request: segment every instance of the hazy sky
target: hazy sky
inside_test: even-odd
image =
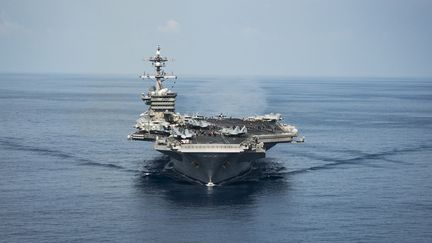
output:
[[[141,59],[154,53],[157,44],[161,45],[163,54],[177,59],[170,64],[166,71],[174,71],[179,75],[207,75],[212,74],[237,75],[332,76],[399,76],[432,77],[432,0],[351,0],[245,1],[224,0],[210,1],[133,0],[128,1],[56,0],[0,0],[0,72],[19,72],[137,74],[145,70],[152,71],[148,63],[144,63]]]

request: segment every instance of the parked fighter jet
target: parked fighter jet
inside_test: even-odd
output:
[[[247,132],[247,129],[244,125],[240,130],[239,126],[235,126],[234,128],[222,128],[220,131],[222,134],[230,136],[235,136],[248,133]]]

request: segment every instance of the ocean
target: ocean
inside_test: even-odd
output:
[[[175,83],[167,81],[167,86],[178,92],[177,111],[181,113],[212,115],[245,116],[274,112],[282,113],[285,123],[295,124],[306,139],[303,144],[279,144],[267,152],[267,158],[258,161],[253,172],[235,183],[209,188],[180,180],[163,168],[168,159],[152,149],[152,143],[126,140],[139,114],[148,109],[138,96],[152,83],[140,80],[135,75],[125,76],[53,74],[0,74],[0,242],[304,242],[432,242],[432,80],[416,78],[294,78],[272,77],[180,77]]]

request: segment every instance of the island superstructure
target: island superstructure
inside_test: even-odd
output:
[[[213,117],[182,115],[175,112],[176,93],[164,87],[163,82],[168,79],[177,79],[176,75],[169,75],[162,69],[169,58],[161,56],[159,45],[154,57],[147,58],[155,68],[155,74],[144,74],[139,77],[143,79],[155,79],[155,85],[150,88],[148,92],[141,95],[142,100],[149,106],[147,111],[141,114],[135,125],[136,131],[128,136],[128,139],[154,142],[154,147],[157,151],[170,156],[173,169],[188,179],[211,186],[233,180],[247,173],[251,170],[254,161],[265,157],[266,151],[279,143],[292,143],[303,142],[303,138],[298,138],[298,130],[292,125],[281,123],[282,118],[280,114],[269,114],[244,118],[229,118],[221,114]]]

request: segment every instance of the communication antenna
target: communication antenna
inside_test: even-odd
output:
[[[167,63],[168,59],[167,57],[162,57],[160,54],[160,49],[161,51],[160,45],[157,45],[157,50],[155,56],[147,58],[144,60],[150,61],[155,68],[156,72],[152,75],[146,74],[145,72],[141,75],[140,76],[141,79],[155,79],[156,83],[155,88],[156,86],[156,91],[163,89],[163,82],[168,79],[177,79],[177,75],[176,77],[173,73],[171,75],[167,75],[165,71],[161,67],[165,67],[165,63],[166,61]]]

